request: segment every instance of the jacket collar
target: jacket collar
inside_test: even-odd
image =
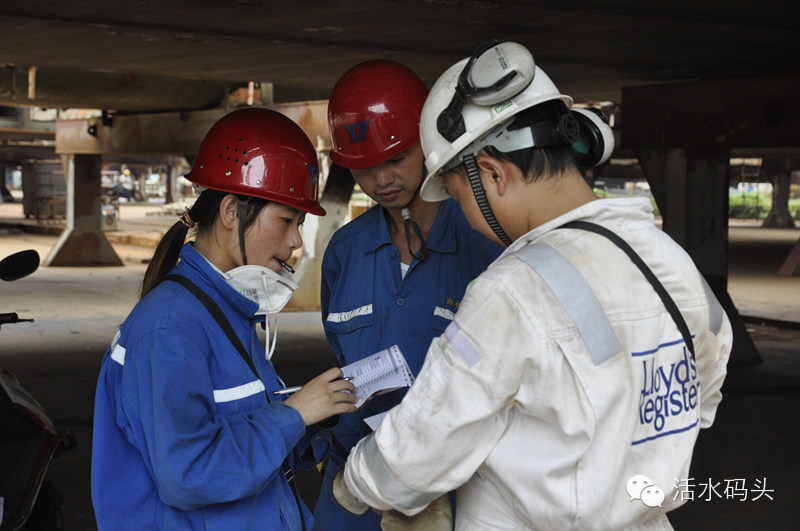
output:
[[[456,216],[464,216],[453,199],[449,199],[442,202],[426,241],[429,250],[440,253],[452,253],[457,251],[456,226]],[[382,206],[376,205],[361,216],[369,216],[364,232],[364,238],[371,243],[366,248],[366,252],[374,252],[386,245],[392,244],[389,232],[386,211]]]
[[[255,302],[242,295],[228,284],[217,268],[210,263],[207,259],[194,248],[193,244],[189,242],[184,245],[181,250],[181,260],[177,267],[175,272],[186,276],[214,298],[218,298],[238,312],[241,318],[252,320],[259,305]]]
[[[571,221],[580,220],[590,221],[607,227],[612,230],[624,220],[628,223],[637,223],[643,226],[650,226],[654,224],[653,207],[648,198],[614,198],[610,199],[598,199],[585,204],[545,223],[533,229],[519,238],[503,252],[503,256],[513,252],[535,241],[544,235]]]

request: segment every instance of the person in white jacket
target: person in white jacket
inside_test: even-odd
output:
[[[426,201],[454,197],[475,229],[508,247],[469,287],[452,324],[432,344],[419,376],[403,401],[389,412],[378,429],[355,446],[333,488],[337,500],[354,512],[372,509],[436,521],[438,509],[425,508],[444,493],[457,488],[456,529],[672,529],[665,514],[687,499],[678,489],[685,484],[698,431],[713,424],[733,338],[729,321],[687,253],[656,226],[648,198],[597,199],[582,171],[607,160],[613,148],[613,132],[597,114],[585,109],[573,109],[571,97],[561,94],[523,46],[513,43],[490,43],[446,71],[433,87],[423,109],[420,128],[428,173],[420,193]]]

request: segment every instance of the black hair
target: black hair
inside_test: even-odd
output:
[[[187,218],[193,225],[193,229],[198,233],[204,233],[209,231],[214,227],[222,200],[230,193],[210,189],[206,189],[198,197],[191,209],[164,234],[157,247],[145,273],[140,292],[140,299],[157,286],[178,262],[180,258],[180,250],[188,238],[190,226],[183,221]],[[242,248],[243,260],[246,264],[243,241],[244,232],[254,223],[265,206],[269,204],[269,200],[248,196],[232,194],[237,198],[238,207],[240,248]]]
[[[581,165],[571,144],[563,144],[520,149],[512,152],[504,153],[491,146],[484,148],[485,153],[500,160],[510,162],[519,168],[530,182],[536,181],[543,176],[551,177],[573,169],[582,173],[586,170]],[[560,117],[569,112],[567,106],[561,100],[552,100],[524,110],[517,114],[508,130],[516,130],[544,122],[557,123]]]

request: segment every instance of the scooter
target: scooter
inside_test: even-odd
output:
[[[60,509],[62,494],[44,479],[52,459],[75,447],[77,441],[70,432],[58,430],[45,413],[41,405],[20,383],[16,376],[4,368],[0,368],[0,531],[11,530],[38,529],[56,530],[62,528]],[[38,253],[33,249],[12,254],[0,261],[0,280],[7,281],[17,280],[31,274],[38,268],[40,261]],[[0,326],[33,321],[19,317],[17,313],[0,313]]]

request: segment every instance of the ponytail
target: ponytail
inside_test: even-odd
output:
[[[180,258],[180,251],[187,239],[190,229],[200,234],[211,230],[215,222],[222,200],[228,193],[210,189],[206,189],[200,194],[192,207],[186,211],[179,221],[174,224],[163,236],[157,247],[145,273],[141,288],[140,299],[157,286],[177,264]],[[257,219],[261,211],[270,201],[255,197],[236,195],[238,206],[240,247],[242,251],[243,264],[248,262],[244,253],[244,233]]]
[[[157,286],[177,264],[180,258],[180,251],[188,236],[190,229],[199,233],[211,230],[215,221],[222,199],[228,194],[216,190],[206,189],[200,194],[192,207],[186,211],[180,219],[164,234],[157,247],[145,273],[140,292],[140,299]]]
[[[145,273],[141,288],[140,296],[140,300],[156,286],[159,284],[168,273],[178,262],[180,254],[180,250],[188,235],[189,227],[184,223],[183,218],[174,224],[165,234],[160,241],[149,264]]]

